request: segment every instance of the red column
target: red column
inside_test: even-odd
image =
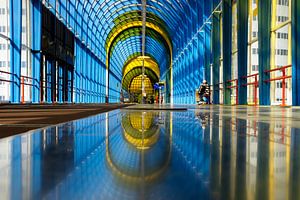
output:
[[[287,70],[283,69],[282,70],[283,77],[282,82],[282,106],[286,106],[286,100],[285,102],[286,92],[286,82],[285,81],[286,75],[285,71]]]

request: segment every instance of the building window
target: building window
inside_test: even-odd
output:
[[[24,68],[26,67],[26,61],[22,61],[21,63],[21,67]]]
[[[5,66],[6,62],[4,61],[0,61],[0,67],[6,67],[6,64]]]
[[[279,22],[283,22],[288,21],[289,17],[285,16],[277,16],[277,21]]]
[[[258,36],[258,32],[257,31],[253,31],[252,36],[253,38],[257,38]]]
[[[0,15],[5,15],[5,8],[0,8]]]
[[[288,55],[288,50],[286,49],[276,49],[275,53],[276,51],[275,55],[286,56]]]
[[[258,25],[257,21],[259,20],[258,18],[258,14],[257,10],[259,9],[258,6],[258,0],[251,0],[249,4],[248,11],[249,9],[248,21],[249,19],[248,28],[248,61],[247,74],[250,75],[257,74],[259,67],[258,62],[259,64],[259,58],[258,53],[259,55],[258,40],[258,33],[259,35],[258,29]],[[248,104],[254,104],[254,90],[254,86],[250,85],[249,87],[248,85],[247,96],[247,100]],[[247,79],[247,82],[250,83],[254,82],[254,81],[259,79],[259,75],[255,80],[255,76],[252,77]],[[259,94],[259,90],[257,87],[257,91],[256,92],[258,96]]]
[[[272,31],[271,36],[271,64],[270,68],[273,69],[283,66],[291,65],[291,5],[291,0],[272,0],[272,16],[271,27]],[[271,105],[277,105],[282,103],[282,81],[271,82]],[[285,96],[287,97],[286,105],[291,105],[292,101],[292,88],[291,79],[286,79],[286,88],[287,88]],[[283,75],[278,71],[271,73],[272,78],[279,77]],[[288,68],[285,73],[290,77],[292,69]]]
[[[9,32],[10,19],[10,15],[9,10],[11,1],[7,0],[3,0],[5,1],[1,1],[0,6],[1,6],[0,11],[0,33],[5,36],[10,37]],[[0,50],[1,54],[0,61],[0,69],[1,71],[10,72],[9,63],[10,61],[10,57],[9,46],[10,41],[2,37],[0,37]],[[9,99],[10,93],[9,87],[11,83],[3,81],[0,81],[0,85],[2,86],[2,89],[0,89],[0,101],[8,100]],[[9,76],[8,76],[4,74],[0,74],[3,75],[1,78],[7,80]],[[6,85],[7,89],[3,89],[5,88]]]
[[[252,65],[252,71],[258,71],[258,65]]]
[[[0,44],[0,50],[6,50],[6,44]]]
[[[277,38],[280,39],[288,39],[288,33],[285,33],[277,32]]]
[[[253,48],[252,51],[253,56],[254,55],[259,54],[259,52],[258,48]]]
[[[278,0],[277,4],[280,5],[285,6],[289,6],[289,0]]]
[[[28,48],[24,45],[21,46],[22,51],[24,51]]]
[[[22,43],[21,50],[22,48],[21,59],[21,75],[24,76],[32,77],[32,72],[30,62],[30,50],[28,47],[30,46],[30,42],[29,38],[31,37],[30,30],[30,24],[26,23],[26,21],[31,21],[30,18],[30,5],[30,0],[22,0],[22,26]],[[29,86],[25,86],[26,93],[25,91],[24,96],[25,101],[31,101],[31,91]]]
[[[2,33],[6,32],[6,27],[4,26],[0,26],[0,33]]]
[[[238,39],[237,34],[238,34],[238,30],[237,11],[237,2],[234,0],[232,2],[232,48],[231,57],[232,61],[231,70],[231,79],[238,79],[238,47],[237,43]],[[231,91],[231,104],[237,104],[236,99],[237,94],[235,89],[234,89],[232,90]],[[225,81],[224,79],[223,81]]]

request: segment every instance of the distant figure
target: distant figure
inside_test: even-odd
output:
[[[121,90],[120,97],[120,103],[124,103],[124,97],[123,90]]]
[[[153,94],[150,98],[150,104],[154,104],[154,97]]]
[[[200,86],[199,90],[200,102],[198,103],[203,104],[209,104],[210,102],[210,89],[208,84],[206,80],[203,80],[202,84]]]
[[[109,96],[107,94],[105,97],[105,103],[108,104],[109,100]]]

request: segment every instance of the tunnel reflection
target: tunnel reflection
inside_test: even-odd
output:
[[[299,147],[297,143],[297,133],[298,128],[291,128],[291,125],[283,117],[273,121],[268,119],[275,117],[267,112],[263,116],[269,120],[262,120],[261,114],[264,110],[250,108],[244,117],[238,114],[238,110],[227,112],[229,111],[220,107],[218,111],[214,110],[217,114],[210,115],[210,142],[212,146],[210,170],[211,178],[211,191],[214,198],[221,199],[299,199],[299,194],[295,191],[290,191],[300,179],[293,178],[296,176],[291,176],[291,168],[296,169],[289,163],[293,160],[297,164],[299,156],[294,159],[291,150],[294,151]],[[291,142],[295,142],[295,146],[291,145]]]
[[[107,162],[111,170],[112,170],[119,180],[134,184],[149,183],[159,178],[166,169],[170,161],[172,148],[171,142],[172,140],[172,134],[169,127],[164,126],[165,122],[161,113],[149,112],[128,112],[124,113],[121,113],[122,134],[107,132],[106,137],[106,156]]]
[[[212,108],[190,110],[186,112],[115,111],[17,136],[0,140],[0,191],[2,199],[54,199],[58,196],[68,199],[202,199],[299,199],[300,170],[300,129],[293,124],[287,122],[285,117],[277,117],[261,108],[232,109],[228,110],[221,106]]]

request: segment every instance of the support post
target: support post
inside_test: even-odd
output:
[[[32,9],[31,16],[31,35],[33,39],[32,40],[32,50],[33,48],[32,55],[32,76],[34,80],[33,79],[32,94],[32,102],[35,103],[39,103],[40,101],[40,91],[44,88],[40,88],[42,84],[40,84],[41,79],[40,75],[41,63],[41,46],[42,28],[41,30],[42,22],[42,8],[41,1],[39,0],[31,0],[31,11]]]
[[[212,51],[213,67],[212,71],[213,73],[213,77],[212,84],[214,89],[214,87],[215,85],[221,81],[219,81],[220,77],[220,60],[221,54],[220,47],[221,49],[220,40],[220,13],[218,12],[216,12],[212,14]],[[214,104],[219,104],[220,102],[220,97],[219,99],[220,94],[220,90],[213,89],[213,99]],[[213,4],[213,9],[217,6],[215,2]]]
[[[142,32],[142,54],[143,58],[142,63],[142,104],[145,104],[146,93],[145,92],[145,60],[144,56],[145,57],[146,33],[146,0],[142,0]]]
[[[237,40],[238,46],[238,80],[239,78],[238,85],[238,98],[237,103],[238,101],[239,105],[243,105],[247,104],[247,87],[242,87],[243,84],[245,84],[244,80],[248,80],[240,78],[247,75],[248,59],[248,0],[238,0],[238,9],[237,13],[238,17],[238,42]]]
[[[282,106],[286,106],[286,99],[285,101],[286,95],[286,79],[284,79],[286,78],[282,79]],[[282,76],[285,77],[286,77],[286,69],[283,69],[282,72]]]
[[[24,104],[25,102],[25,96],[24,98],[25,94],[25,86],[24,85],[25,81],[23,76],[21,76],[21,103]]]
[[[231,79],[231,67],[232,61],[231,57],[232,45],[232,13],[231,0],[223,0],[223,51],[223,70],[224,94],[223,99],[224,105],[230,105],[231,101],[231,96],[230,98],[231,93],[231,89],[227,88],[225,82]]]
[[[254,102],[256,107],[258,104],[257,92],[258,86],[258,77],[257,76],[259,75],[256,75],[255,78],[254,93]]]
[[[270,35],[271,29],[271,1],[265,1],[261,0],[259,1],[258,2],[258,30],[259,52],[259,99],[260,105],[270,105],[270,83],[267,83],[263,81],[266,80],[270,79],[270,73],[265,73],[263,72],[270,69],[271,43]]]
[[[11,78],[11,85],[10,90],[11,92],[10,97],[10,101],[13,103],[20,103],[20,87],[21,65],[21,54],[22,36],[21,38],[22,30],[22,0],[11,0],[9,1],[10,5],[10,35],[11,41],[10,48],[10,72],[12,73]]]
[[[300,30],[299,32],[300,26],[300,2],[297,0],[292,0],[292,6],[291,4],[292,12],[292,87],[293,93],[292,102],[293,106],[299,106],[300,104],[300,93],[298,92],[300,89]]]

